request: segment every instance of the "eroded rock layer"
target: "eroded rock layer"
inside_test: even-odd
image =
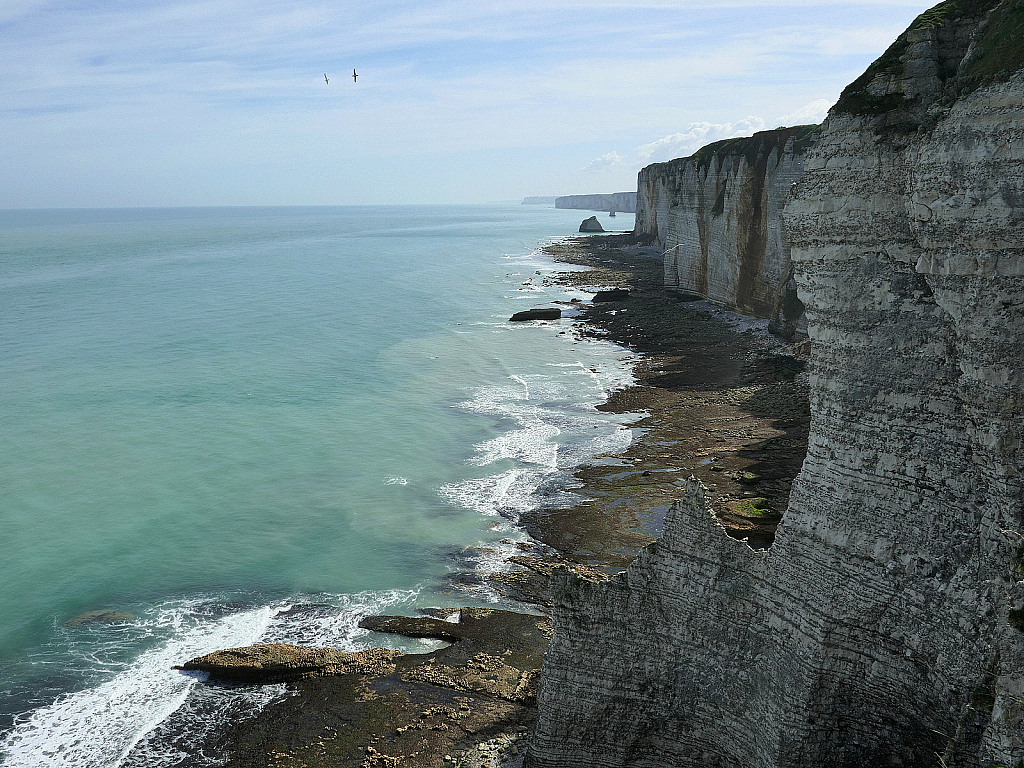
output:
[[[787,337],[802,329],[802,310],[792,278],[790,250],[782,222],[782,208],[792,185],[802,174],[806,156],[817,135],[816,125],[760,132],[751,137],[721,141],[704,147],[693,156],[647,166],[639,173],[635,234],[650,239],[665,251],[665,285],[684,294],[692,294],[746,314],[773,320],[773,328]]]
[[[786,224],[812,344],[812,422],[808,454],[772,549],[760,552],[727,538],[704,508],[702,489],[694,483],[669,515],[662,540],[650,546],[624,574],[602,583],[561,574],[555,582],[554,639],[544,664],[538,722],[527,763],[530,768],[705,766],[792,768],[811,766],[1014,766],[1024,759],[1024,407],[1024,74],[1021,70],[1024,11],[1015,0],[945,2],[923,15],[834,107],[786,209]]]

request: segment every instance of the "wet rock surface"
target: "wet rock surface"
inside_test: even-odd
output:
[[[498,610],[463,608],[457,624],[429,617],[380,617],[372,621],[377,629],[418,637],[439,635],[437,623],[448,624],[453,645],[425,654],[402,654],[378,649],[351,654],[325,649],[301,649],[322,664],[314,674],[289,679],[289,695],[223,734],[220,744],[210,746],[227,754],[226,766],[252,768],[344,766],[406,766],[413,768],[451,764],[453,755],[474,754],[479,760],[464,765],[485,766],[484,757],[516,753],[514,746],[533,720],[539,664],[552,630],[548,618]],[[242,648],[237,665],[229,658],[237,652],[225,651],[196,660],[192,668],[207,668],[215,662],[221,675],[224,669],[251,668],[253,659],[275,658],[274,665],[287,664],[295,652],[288,646],[265,651]]]
[[[596,303],[629,300],[630,294],[628,289],[615,288],[613,289],[598,291],[591,300]]]

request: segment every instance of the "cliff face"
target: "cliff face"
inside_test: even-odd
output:
[[[812,341],[812,423],[808,454],[772,549],[759,552],[726,537],[703,505],[702,490],[693,483],[666,520],[665,534],[624,573],[603,584],[561,574],[555,580],[554,641],[545,660],[538,721],[527,764],[531,768],[590,766],[786,766],[1014,766],[1024,758],[1024,366],[1024,10],[1016,0],[960,0],[941,4],[923,15],[833,108],[785,212],[795,271]]]
[[[555,199],[555,208],[599,211],[632,212],[636,210],[637,192],[620,192],[620,193],[561,196]]]
[[[690,157],[647,166],[639,173],[635,234],[648,238],[665,250],[665,280],[668,287],[685,294],[694,294],[728,308],[773,321],[773,330],[789,338],[799,328],[803,332],[802,311],[792,279],[790,252],[782,221],[782,208],[793,184],[802,175],[807,154],[817,138],[817,125],[760,132],[749,138],[730,139],[709,145]]]

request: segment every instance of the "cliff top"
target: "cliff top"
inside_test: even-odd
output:
[[[760,153],[769,154],[777,147],[783,146],[792,138],[794,142],[793,151],[798,154],[809,148],[821,127],[815,124],[790,127],[782,127],[771,130],[758,132],[749,137],[742,137],[727,139],[712,143],[698,150],[692,157],[695,163],[700,166],[708,165],[713,157],[736,156],[741,155],[745,156],[749,164],[753,164]]]
[[[907,70],[909,64],[924,53],[915,43],[932,43],[927,55],[934,58],[934,72],[949,98],[961,98],[985,84],[1006,80],[1024,65],[1024,5],[1016,0],[946,0],[918,16],[906,31],[858,78],[845,88],[832,112],[866,116],[881,116],[898,111],[906,113],[928,106],[918,94],[906,94],[906,82],[920,72]],[[890,124],[916,128],[920,121],[907,114]]]
[[[743,156],[749,164],[753,165],[759,155],[769,155],[777,148],[784,147],[792,138],[794,152],[799,154],[808,150],[820,130],[821,125],[800,125],[802,126],[784,127],[758,132],[751,136],[726,139],[711,143],[699,149],[693,155],[647,166],[649,168],[691,162],[700,167],[707,167],[714,158],[737,157]]]

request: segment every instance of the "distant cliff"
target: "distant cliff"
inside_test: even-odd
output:
[[[521,204],[526,205],[550,205],[554,204],[557,198],[556,196],[530,196],[523,199]]]
[[[782,222],[782,208],[792,186],[802,173],[807,154],[818,136],[817,125],[758,132],[751,137],[725,140],[704,147],[693,156],[647,166],[639,173],[635,234],[649,239],[665,251],[665,285],[684,294],[696,295],[742,313],[772,320],[772,330],[786,337],[803,330],[802,310],[792,278],[790,250]]]
[[[620,192],[609,194],[572,195],[558,197],[555,201],[555,208],[599,211],[632,212],[636,210],[637,192]]]
[[[702,489],[694,483],[667,515],[663,539],[649,546],[625,573],[601,583],[557,572],[554,579],[554,637],[545,662],[527,768],[877,768],[972,768],[1021,765],[1024,760],[1024,317],[1024,8],[1018,0],[949,0],[924,13],[834,106],[784,211],[797,284],[806,309],[811,345],[812,422],[808,454],[771,550],[758,551],[727,537],[704,505]]]

